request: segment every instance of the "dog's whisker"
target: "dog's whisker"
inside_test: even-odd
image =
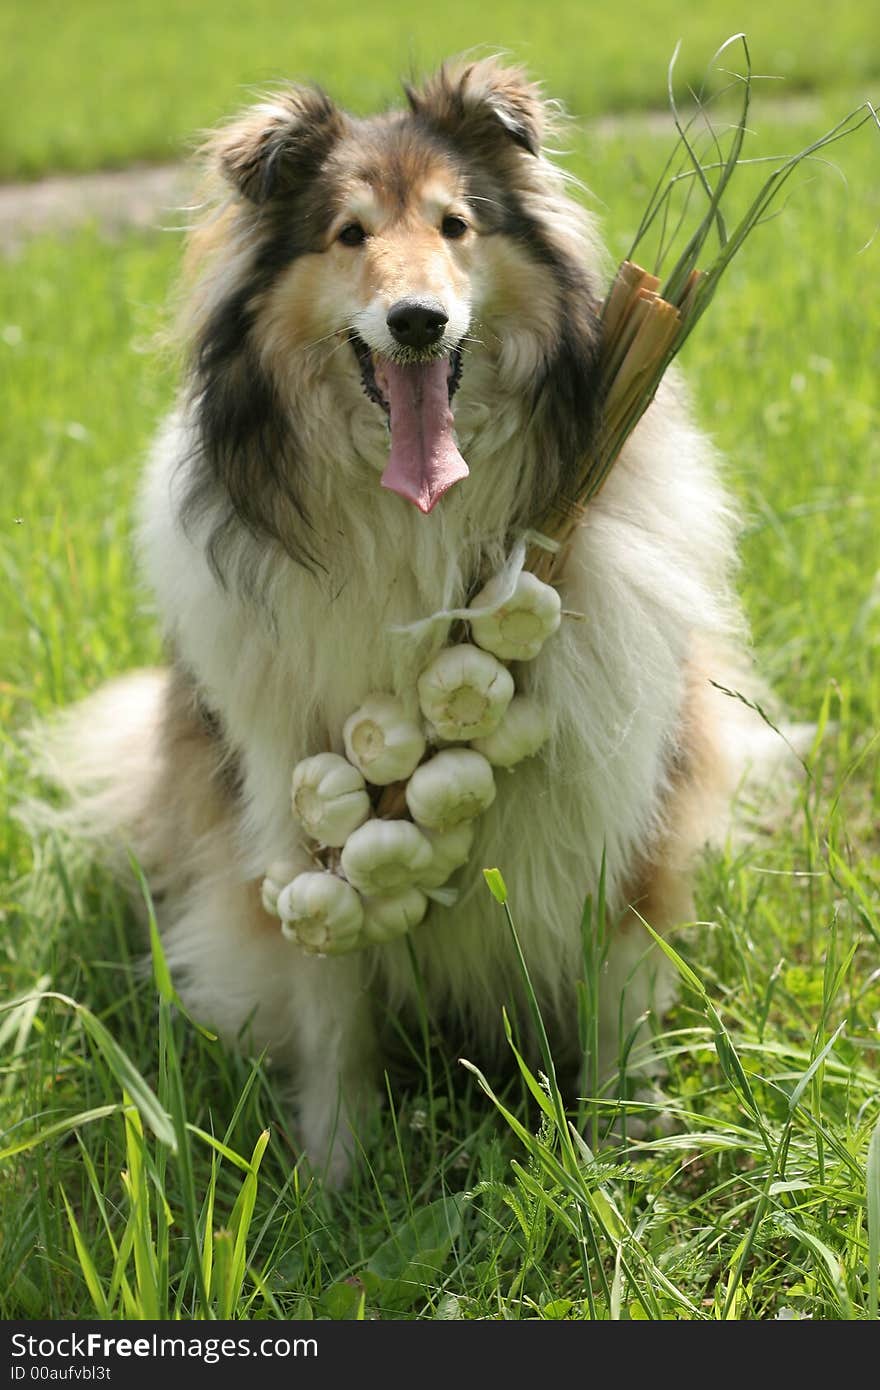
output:
[[[468,194],[468,201],[473,203],[478,202],[504,210],[504,204],[497,200],[482,195]]]
[[[338,353],[346,348],[349,344],[347,338],[340,338],[335,344],[332,349],[324,354],[324,360],[329,361]],[[337,335],[328,335],[332,337]]]
[[[325,342],[335,338],[344,333],[350,333],[352,330],[349,325],[344,324],[339,327],[332,330],[323,336],[303,345],[304,350],[308,350],[316,347]],[[346,338],[342,338],[339,345],[343,345],[349,340]]]

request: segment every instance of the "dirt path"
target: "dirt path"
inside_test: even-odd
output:
[[[180,221],[178,209],[186,203],[191,183],[186,166],[180,164],[155,165],[135,165],[115,171],[103,171],[74,175],[53,175],[35,182],[0,184],[0,253],[13,254],[31,237],[42,232],[67,230],[93,221],[110,233],[128,228],[176,227]],[[644,135],[672,137],[673,127],[668,111],[621,113],[586,122],[586,133],[596,141],[630,134],[634,141]],[[789,98],[764,109],[764,119],[786,123],[816,118],[821,107],[814,97]]]
[[[103,171],[79,175],[51,176],[33,183],[0,184],[0,251],[14,253],[31,237],[42,232],[65,230],[93,221],[110,232],[130,228],[176,225],[178,215],[174,212],[186,199],[188,177],[184,165],[134,166],[115,171]]]

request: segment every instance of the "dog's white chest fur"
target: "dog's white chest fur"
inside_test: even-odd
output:
[[[522,930],[531,943],[533,970],[552,998],[579,972],[581,906],[606,855],[609,899],[616,904],[634,871],[636,854],[654,835],[682,697],[683,664],[694,633],[723,627],[727,615],[707,577],[726,567],[727,521],[693,434],[685,423],[659,438],[646,426],[582,530],[567,567],[562,599],[571,615],[526,674],[532,688],[549,709],[556,729],[548,752],[510,773],[498,771],[498,801],[481,820],[471,863],[458,877],[460,898],[454,909],[435,908],[416,936],[416,948],[433,994],[469,1014],[498,1004],[498,982],[510,968],[508,950],[481,881],[480,868],[498,863],[505,873]],[[276,554],[262,574],[259,605],[220,583],[207,562],[198,530],[187,536],[177,517],[176,497],[185,477],[186,432],[176,419],[158,442],[145,493],[141,534],[144,557],[170,639],[218,714],[240,758],[243,787],[238,847],[240,874],[256,878],[298,842],[289,802],[290,773],[298,759],[329,748],[340,751],[342,723],[371,690],[391,690],[412,698],[416,677],[432,648],[392,631],[464,600],[480,532],[467,531],[462,508],[425,518],[381,490],[375,473],[353,489],[340,488],[337,506],[324,514],[337,528],[335,572],[315,575]],[[394,997],[407,998],[413,988],[408,954],[403,943],[373,953]],[[487,524],[504,509],[487,496],[481,512]]]

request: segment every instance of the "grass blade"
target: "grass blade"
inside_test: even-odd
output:
[[[87,1288],[93,1302],[98,1319],[107,1320],[110,1316],[110,1311],[106,1295],[103,1289],[93,1261],[84,1241],[78,1224],[65,1190],[62,1186],[60,1190],[73,1237],[75,1249]]]
[[[873,1129],[869,1143],[866,1170],[867,1202],[869,1310],[869,1316],[876,1321],[878,1315],[878,1271],[880,1271],[880,1120],[878,1120]]]

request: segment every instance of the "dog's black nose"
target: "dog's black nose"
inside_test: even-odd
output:
[[[395,340],[403,346],[419,349],[430,347],[440,340],[449,318],[440,302],[434,299],[410,297],[399,300],[392,306],[387,315],[387,325]]]

